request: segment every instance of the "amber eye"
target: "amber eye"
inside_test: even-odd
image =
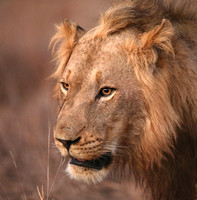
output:
[[[104,97],[105,97],[109,96],[113,93],[114,89],[110,88],[102,88],[100,91],[100,95]]]
[[[67,92],[69,88],[69,84],[63,82],[61,83],[63,88],[63,90],[64,88]]]

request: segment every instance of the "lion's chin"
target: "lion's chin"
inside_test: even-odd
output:
[[[112,156],[111,152],[108,152],[95,159],[90,160],[86,160],[78,159],[72,156],[69,157],[71,158],[69,162],[66,170],[70,177],[76,180],[84,182],[89,184],[93,183],[97,183],[102,181],[107,175],[109,172],[110,167],[112,162]]]
[[[69,163],[67,166],[66,171],[72,179],[74,179],[81,182],[86,182],[84,183],[90,184],[94,183],[95,184],[101,182],[106,177],[109,172],[109,166],[108,168],[104,168],[100,170],[89,168],[84,167],[80,166],[73,165]]]

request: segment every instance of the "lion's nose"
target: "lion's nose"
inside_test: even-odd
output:
[[[69,149],[71,145],[76,143],[80,141],[79,140],[82,138],[80,137],[77,138],[77,139],[73,141],[71,140],[64,140],[57,138],[56,139],[63,144],[65,148],[69,151]]]

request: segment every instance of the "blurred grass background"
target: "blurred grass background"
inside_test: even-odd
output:
[[[106,199],[110,200],[121,199],[141,200],[141,196],[140,191],[135,189],[134,185],[129,183],[120,184],[109,179],[105,181],[101,184],[88,186],[84,184],[74,182],[67,177],[64,171],[65,163],[60,169],[54,183],[53,180],[61,161],[60,155],[53,143],[52,128],[54,124],[56,112],[55,107],[55,101],[51,99],[54,83],[46,78],[53,72],[54,64],[50,62],[52,58],[48,46],[50,39],[55,32],[54,24],[63,22],[64,18],[68,18],[77,23],[84,28],[88,30],[96,25],[101,12],[107,8],[112,1],[110,0],[47,0],[0,0],[0,199],[6,200],[40,199],[36,187],[43,187],[45,195],[45,199],[47,199],[47,178],[48,136],[50,133],[50,179],[48,183],[48,190],[54,184],[48,199],[59,200],[81,200],[92,199],[97,200]]]

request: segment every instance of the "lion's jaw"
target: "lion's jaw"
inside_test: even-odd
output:
[[[110,170],[110,168],[104,168],[101,170],[94,169],[83,167],[79,167],[75,165],[68,163],[66,170],[66,171],[71,178],[81,182],[84,182],[88,184],[94,183],[95,184],[102,181],[108,174]]]

